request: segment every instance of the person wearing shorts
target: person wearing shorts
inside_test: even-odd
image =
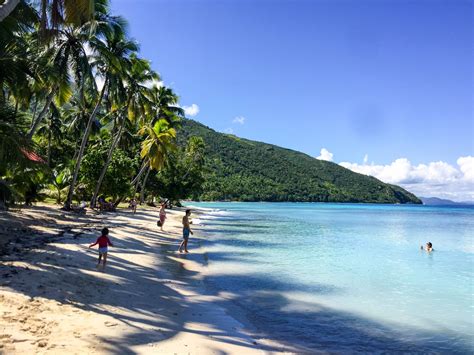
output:
[[[88,247],[90,248],[98,244],[99,248],[99,250],[98,248],[99,254],[97,268],[99,268],[102,260],[102,270],[104,270],[106,265],[108,249],[108,246],[113,246],[108,236],[109,232],[108,228],[106,227],[102,229],[102,233],[100,237],[97,239],[95,243],[92,244]]]
[[[159,214],[161,231],[163,231],[163,227],[166,219],[166,210],[165,212],[166,203],[162,203],[161,206]]]
[[[185,215],[182,220],[183,228],[183,240],[180,245],[179,248],[179,252],[182,253],[184,248],[185,253],[189,252],[187,248],[188,243],[190,234],[194,234],[190,227],[191,222],[189,221],[189,217],[191,213],[191,210],[187,209],[185,213]]]

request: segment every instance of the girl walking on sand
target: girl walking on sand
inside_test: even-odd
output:
[[[99,268],[101,262],[101,258],[103,260],[102,269],[103,270],[105,269],[107,257],[108,250],[108,246],[113,246],[108,236],[109,232],[108,227],[103,227],[101,236],[97,239],[95,243],[92,244],[88,247],[90,248],[98,244],[99,248],[99,254],[97,268]]]

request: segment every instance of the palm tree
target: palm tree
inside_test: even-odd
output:
[[[148,169],[153,169],[159,171],[165,164],[170,153],[176,149],[175,141],[176,135],[176,130],[170,127],[170,124],[164,119],[159,119],[153,126],[149,125],[145,125],[140,129],[139,134],[146,136],[141,145],[142,147],[140,155],[143,160],[142,168],[140,170],[137,176],[134,180],[138,183],[142,174]]]
[[[92,17],[94,9],[94,0],[77,0],[73,1],[61,0],[43,0],[41,3],[41,26],[45,30],[49,22],[52,29],[57,29],[59,25],[65,23],[77,25],[88,20]],[[20,3],[24,3],[20,0],[3,0],[2,4],[0,4],[0,22],[4,21],[16,9]]]
[[[34,61],[30,60],[32,57],[32,52],[28,38],[28,32],[32,30],[35,22],[38,18],[33,9],[23,3],[8,20],[0,23],[0,101],[5,101],[14,98],[16,103],[18,102],[18,94],[23,93],[29,86],[29,81],[32,77],[32,73],[34,70]]]
[[[95,203],[103,181],[111,160],[113,152],[117,146],[122,136],[122,133],[127,122],[135,123],[137,117],[143,118],[150,117],[152,104],[149,100],[150,94],[150,90],[146,84],[152,81],[159,80],[158,74],[151,70],[149,61],[137,58],[135,54],[132,54],[129,61],[129,65],[123,79],[125,84],[122,91],[118,91],[119,96],[115,101],[125,103],[119,113],[118,129],[108,153],[107,158],[102,170],[91,201],[91,206],[95,208]]]
[[[106,161],[101,171],[90,205],[94,209],[99,191],[109,166],[115,149],[120,141],[126,120],[133,122],[137,114],[147,114],[147,102],[145,93],[149,90],[144,84],[148,81],[159,76],[150,69],[149,62],[137,58],[135,54],[138,48],[135,42],[126,39],[122,33],[115,36],[106,36],[107,41],[104,43],[100,42],[94,45],[103,56],[99,56],[99,60],[102,64],[101,65],[109,68],[108,73],[110,86],[108,98],[111,109],[115,111],[117,118],[114,126],[115,136],[109,149]],[[111,55],[113,59],[109,65],[105,64],[103,58],[109,58]]]
[[[51,167],[51,149],[52,141],[54,138],[57,142],[63,134],[61,129],[63,126],[63,121],[61,120],[61,116],[60,111],[58,107],[52,103],[50,111],[49,119],[41,125],[38,129],[37,134],[46,137],[47,143],[47,165]]]
[[[184,110],[178,106],[178,96],[174,93],[172,89],[164,86],[154,86],[151,90],[151,100],[153,104],[153,117],[150,122],[152,126],[156,122],[161,119],[167,121],[170,127],[176,128],[179,124],[182,118],[184,118]],[[144,202],[145,189],[148,178],[151,169],[147,168],[143,182],[137,181],[136,186],[141,185],[140,199],[140,203]]]
[[[106,8],[96,14],[100,20],[101,31],[95,33],[95,37],[89,42],[98,55],[93,57],[93,64],[99,76],[104,77],[104,83],[88,121],[77,156],[73,175],[65,204],[65,209],[70,209],[74,190],[77,180],[82,159],[84,155],[86,145],[88,141],[91,128],[97,114],[102,103],[105,93],[112,85],[115,77],[113,73],[121,71],[121,64],[113,51],[113,47],[107,47],[107,38],[111,36],[116,39],[120,39],[124,32],[125,21],[117,17],[111,17],[106,15]],[[127,45],[131,46],[131,42]]]
[[[184,111],[178,104],[179,97],[174,93],[172,89],[164,86],[156,87],[153,87],[151,92],[152,96],[151,100],[153,103],[153,107],[155,114],[152,124],[161,119],[165,119],[173,127],[177,125],[185,115]]]
[[[88,1],[88,5],[82,0],[75,2],[75,6],[71,6],[69,1],[63,0],[65,3],[61,5],[61,1],[52,1],[52,7],[57,6],[58,10],[52,10],[51,21],[51,25],[54,29],[53,34],[47,43],[43,43],[41,36],[37,33],[35,47],[39,48],[43,45],[47,45],[45,51],[37,53],[40,59],[45,58],[39,66],[38,78],[48,90],[45,100],[45,105],[33,122],[29,134],[29,138],[33,136],[38,126],[46,115],[51,103],[54,98],[63,103],[71,97],[71,72],[74,76],[76,88],[82,92],[86,82],[92,78],[92,73],[86,49],[90,41],[110,33],[122,31],[125,21],[121,17],[109,15],[108,0],[102,0]],[[88,16],[84,17],[84,14],[88,14],[87,6],[94,6],[93,17]],[[77,11],[77,18],[73,13]],[[85,22],[86,17],[89,21]]]

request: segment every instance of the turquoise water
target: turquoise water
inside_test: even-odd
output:
[[[189,203],[209,210],[207,214],[199,218],[204,232],[204,245],[209,261],[210,275],[205,282],[215,292],[224,291],[264,336],[311,348],[321,348],[333,352],[362,351],[472,353],[474,349],[474,312],[473,289],[474,261],[474,208],[433,207],[419,206],[295,203]],[[431,253],[420,251],[420,245],[432,241],[435,251]]]

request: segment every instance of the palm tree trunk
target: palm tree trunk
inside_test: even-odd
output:
[[[140,204],[142,204],[144,203],[144,199],[146,183],[150,173],[151,169],[148,169],[148,170],[144,178],[143,183],[141,188],[140,199]]]
[[[15,101],[15,105],[14,114],[14,118],[16,118],[18,112],[18,108],[19,102],[16,98]]]
[[[147,160],[144,160],[140,169],[139,172],[136,177],[132,180],[131,185],[136,185],[137,181],[139,180],[142,175],[144,171],[147,166]]]
[[[16,7],[20,2],[20,0],[5,0],[1,6],[0,4],[0,22],[4,20],[7,16],[11,14]]]
[[[35,101],[33,110],[32,121],[34,121],[36,116],[38,103],[38,99],[39,98],[35,97]]]
[[[133,193],[134,198],[136,194],[141,181],[141,177],[146,170],[149,169],[149,165],[147,164],[146,163],[140,171],[138,175],[135,179],[136,181],[133,192]]]
[[[51,138],[52,140],[51,126],[48,132],[48,138],[47,155],[47,164],[50,168],[51,166]]]
[[[134,187],[133,195],[132,196],[134,197],[136,193],[137,187],[137,181],[139,181],[145,170],[148,166],[148,160],[146,159],[144,159],[140,168],[139,172],[136,176],[131,182],[130,184],[132,185],[136,185]],[[121,196],[114,204],[116,207],[125,197],[125,196]]]
[[[71,206],[73,194],[82,160],[85,149],[86,144],[87,144],[92,124],[94,120],[98,110],[107,87],[108,79],[106,78],[105,82],[93,111],[90,116],[84,134],[79,151],[78,153],[73,176],[69,189],[66,201],[64,206],[66,210],[70,210]]]
[[[120,140],[123,128],[125,124],[125,117],[122,117],[120,124],[119,129],[109,149],[107,158],[105,163],[103,167],[98,181],[92,198],[91,201],[90,206],[91,208],[95,208],[96,204],[96,200],[101,186],[106,173],[110,164],[112,157],[114,151],[117,145]]]
[[[45,105],[40,113],[32,123],[32,125],[28,134],[28,138],[31,139],[33,136],[37,128],[41,122],[48,111],[49,108],[51,104],[55,94],[56,89],[53,89],[50,93],[46,99],[46,101]]]

